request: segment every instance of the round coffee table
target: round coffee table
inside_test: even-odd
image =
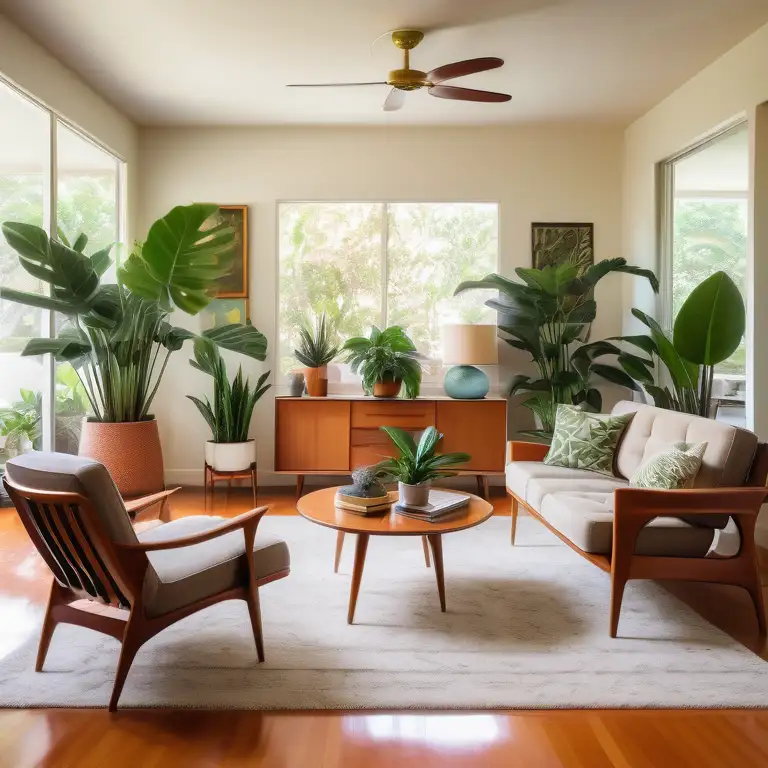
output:
[[[297,508],[300,514],[309,521],[337,530],[340,534],[349,533],[357,535],[347,623],[353,623],[357,599],[359,592],[368,544],[370,536],[426,536],[432,551],[433,561],[442,612],[446,611],[442,546],[442,535],[473,527],[489,519],[493,513],[493,506],[488,502],[470,493],[468,505],[448,515],[445,519],[432,523],[411,518],[397,513],[393,507],[389,513],[366,517],[335,508],[336,486],[310,493],[297,500]]]

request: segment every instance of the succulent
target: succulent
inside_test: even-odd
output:
[[[373,498],[386,495],[387,492],[380,480],[382,473],[376,466],[362,466],[355,469],[352,473],[353,485],[342,488],[341,491],[344,495],[351,496],[356,496],[362,498]]]

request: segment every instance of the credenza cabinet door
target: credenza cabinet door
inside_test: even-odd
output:
[[[349,471],[350,439],[350,401],[295,398],[297,399],[276,399],[276,431],[275,470],[282,471],[312,472],[319,471],[339,472]]]
[[[467,464],[456,467],[465,471],[470,470],[480,472],[504,472],[506,437],[506,400],[476,400],[472,401],[450,400],[436,401],[436,427],[444,436],[439,448],[440,453],[463,452],[470,454],[472,460]]]

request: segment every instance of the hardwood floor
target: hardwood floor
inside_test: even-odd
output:
[[[331,712],[264,713],[250,712],[120,711],[112,716],[104,710],[0,710],[0,768],[129,766],[133,768],[149,766],[260,766],[280,768],[345,768],[391,766],[460,766],[464,768],[505,766],[658,768],[662,766],[736,766],[743,768],[768,765],[768,711],[587,711],[509,712],[403,712],[381,713]],[[38,618],[47,597],[50,578],[13,510],[0,510],[0,655],[5,655],[39,631]],[[750,599],[735,588],[678,583],[667,588],[741,643],[767,657],[757,637]],[[237,489],[228,498],[223,487],[217,491],[214,509],[204,510],[202,491],[184,491],[173,497],[171,517],[195,514],[235,515],[252,507],[249,490]],[[258,503],[271,505],[271,514],[295,514],[293,495],[261,490]],[[509,500],[494,497],[495,514],[509,514]]]

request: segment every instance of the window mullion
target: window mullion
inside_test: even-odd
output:
[[[388,328],[388,281],[389,275],[388,252],[389,226],[389,205],[386,203],[381,203],[381,239],[380,243],[381,295],[381,316],[382,328]]]
[[[44,189],[44,226],[50,239],[56,237],[57,229],[57,120],[54,112],[49,112],[49,145],[47,177]],[[43,355],[42,412],[41,419],[43,451],[55,451],[55,361],[53,355]],[[41,328],[44,337],[52,338],[55,334],[55,320],[54,311],[42,309]]]

